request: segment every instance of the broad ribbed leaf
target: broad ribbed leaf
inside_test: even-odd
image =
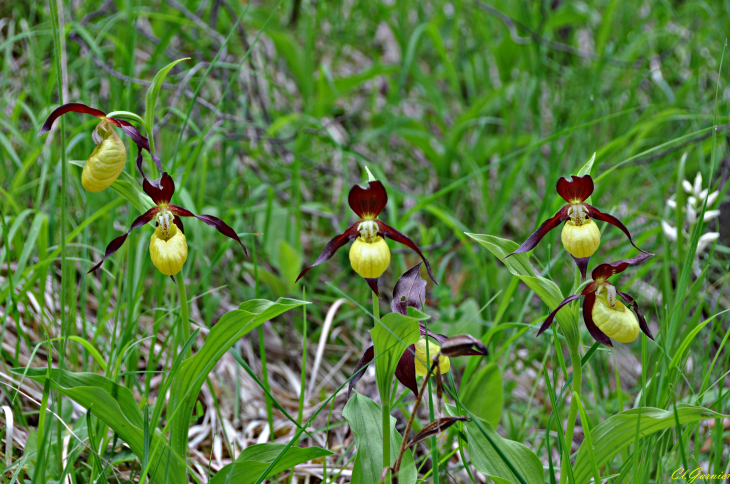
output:
[[[475,374],[469,378],[467,382],[462,383],[463,391],[462,389],[461,401],[466,408],[474,414],[487,421],[494,426],[498,425],[501,417],[504,400],[504,395],[502,373],[498,365],[494,362],[486,365]]]
[[[599,468],[607,464],[623,449],[634,443],[637,429],[637,421],[640,428],[641,437],[645,437],[656,432],[675,426],[676,420],[673,410],[666,410],[650,407],[641,407],[619,413],[610,417],[592,429],[591,434],[596,463]],[[680,425],[702,420],[727,417],[706,408],[687,405],[677,405],[677,412]],[[592,470],[589,452],[584,442],[579,449],[573,469],[576,484],[587,484],[592,476]]]
[[[144,193],[142,189],[133,177],[123,170],[119,177],[112,183],[111,188],[119,195],[128,201],[142,214],[154,206],[154,203],[150,197]],[[83,168],[86,162],[85,160],[69,160],[70,164]]]
[[[529,262],[529,254],[523,253],[515,254],[505,260],[504,257],[516,250],[518,246],[515,242],[489,235],[465,233],[485,247],[505,264],[511,273],[519,278],[542,299],[552,312],[564,299],[559,287],[553,282],[536,274]],[[569,308],[564,308],[557,313],[556,318],[566,338],[570,340],[572,338],[577,342],[577,317]]]
[[[153,138],[154,111],[156,103],[161,86],[166,76],[169,72],[176,64],[185,60],[189,60],[191,58],[187,57],[173,61],[159,71],[158,71],[153,80],[146,93],[145,102],[144,125],[149,138],[152,142]]]
[[[520,443],[502,438],[494,429],[490,423],[474,416],[465,425],[469,446],[469,454],[475,468],[499,484],[544,484],[543,466],[539,458],[527,447]],[[456,415],[455,407],[451,405],[446,405],[447,414]]]
[[[246,448],[234,462],[222,468],[208,483],[212,484],[251,484],[257,481],[286,446],[278,443],[263,443]],[[313,447],[301,448],[295,447],[290,447],[269,473],[264,477],[272,476],[305,462],[318,458],[323,458],[333,454],[324,448]]]
[[[144,451],[143,414],[139,409],[134,397],[129,389],[101,375],[90,373],[76,373],[53,369],[50,373],[51,385],[54,390],[72,399],[106,424],[126,443],[141,461]],[[150,444],[150,462],[158,462],[162,465],[152,465],[150,473],[156,483],[164,483],[165,469],[169,460],[169,482],[187,482],[184,454],[175,454],[157,429]],[[44,368],[29,368],[25,376],[45,385],[48,370]],[[26,372],[26,368],[14,368],[12,372],[21,376]]]
[[[285,312],[309,303],[293,299],[280,298],[275,302],[264,300],[253,300],[245,302],[238,309],[226,313],[211,330],[202,348],[193,356],[182,363],[180,369],[173,378],[170,387],[170,393],[167,411],[168,419],[172,419],[170,425],[171,447],[178,453],[184,455],[187,450],[188,430],[190,419],[197,396],[207,376],[222,356],[242,337],[265,322]]]
[[[348,422],[355,438],[357,451],[351,480],[351,484],[378,484],[383,470],[383,437],[381,413],[381,406],[372,400],[355,392],[346,405],[343,411],[343,416]],[[404,455],[398,476],[400,484],[415,484],[417,473],[412,453],[408,449]],[[390,416],[390,435],[391,463],[396,461],[402,440],[401,436],[395,428],[396,419]]]
[[[375,327],[370,331],[373,341],[376,372],[376,379],[381,399],[390,398],[393,379],[398,362],[408,346],[417,342],[420,336],[418,321],[428,319],[428,316],[413,308],[408,308],[407,316],[397,313],[390,313],[381,318],[381,324],[376,322]]]

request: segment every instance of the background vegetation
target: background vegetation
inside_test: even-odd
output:
[[[56,368],[102,374],[130,390],[145,418],[159,397],[162,381],[173,369],[180,314],[176,285],[153,268],[146,250],[153,228],[144,226],[98,273],[86,274],[111,239],[121,234],[139,212],[112,190],[91,194],[80,188],[81,168],[70,162],[64,194],[62,160],[85,160],[94,146],[90,134],[98,120],[82,115],[66,115],[64,128],[36,138],[45,117],[59,103],[54,54],[54,20],[58,18],[62,97],[111,111],[145,112],[147,87],[157,72],[173,60],[190,57],[170,70],[156,100],[154,148],[178,186],[177,198],[193,211],[220,216],[236,229],[252,253],[248,259],[235,244],[201,223],[186,224],[190,254],[184,268],[197,351],[221,316],[249,299],[288,297],[309,300],[304,319],[300,308],[272,319],[236,343],[209,374],[194,405],[188,443],[191,478],[203,482],[255,442],[290,442],[297,428],[281,409],[300,422],[307,420],[346,382],[369,341],[373,318],[353,301],[368,307],[370,290],[350,269],[345,250],[295,285],[297,272],[354,219],[347,205],[348,188],[365,180],[365,165],[386,185],[390,199],[381,219],[411,236],[429,257],[440,285],[428,284],[425,310],[435,331],[484,337],[489,357],[451,362],[459,392],[506,438],[524,443],[541,458],[547,483],[560,461],[556,420],[565,428],[569,397],[556,409],[549,392],[559,392],[572,368],[562,366],[561,340],[549,333],[536,338],[537,325],[551,310],[495,257],[463,233],[489,234],[520,241],[562,205],[553,188],[558,177],[575,173],[595,153],[593,203],[626,222],[639,246],[658,255],[614,283],[639,299],[656,339],[596,348],[583,368],[583,408],[571,448],[576,451],[588,430],[620,411],[643,405],[675,412],[678,404],[700,405],[715,410],[717,418],[688,424],[681,421],[626,448],[601,470],[613,482],[666,482],[679,467],[722,473],[730,463],[729,380],[727,271],[729,237],[726,189],[729,176],[727,62],[720,66],[730,24],[730,3],[723,1],[459,1],[237,2],[233,0],[103,1],[58,3],[58,17],[46,2],[0,3],[1,96],[0,101],[0,261],[0,400],[15,420],[3,482],[92,481],[137,482],[146,465],[79,404],[10,367]],[[327,448],[334,453],[293,467],[297,480],[349,482],[356,440],[342,414],[347,398],[344,388],[312,423],[299,445]],[[684,206],[683,178],[693,182],[698,171],[710,191],[719,190],[720,217],[708,223],[721,237],[695,257],[691,231],[671,241],[662,232],[661,219],[689,228],[681,211],[666,206],[671,196]],[[421,478],[471,482],[458,449],[462,435],[452,430],[439,443],[444,462],[434,477],[426,442],[414,451]],[[573,267],[554,230],[533,253],[531,264],[568,294],[573,285]],[[392,243],[393,263],[381,280],[381,313],[386,314],[397,277],[418,261],[414,253]],[[601,225],[604,239],[593,264],[637,255],[617,229]],[[402,432],[412,409],[412,396],[401,386],[393,413]],[[378,399],[372,369],[356,386],[358,393]],[[277,404],[270,433],[266,399],[258,380],[264,380]],[[67,234],[65,292],[61,291],[61,247],[63,226]],[[581,323],[584,356],[594,343]],[[125,172],[139,181],[131,155]],[[422,408],[417,429],[428,421],[428,408]]]

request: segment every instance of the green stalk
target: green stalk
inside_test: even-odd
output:
[[[305,396],[306,374],[307,344],[307,305],[303,305],[303,327],[302,331],[303,347],[301,377],[300,389],[299,408],[297,421],[299,425],[301,425],[303,416],[304,400]],[[306,290],[304,286],[302,289],[302,300],[306,301]]]
[[[267,415],[267,420],[270,431],[270,440],[274,441],[273,408],[273,404],[270,395],[270,388],[267,367],[266,348],[263,324],[258,327],[259,341],[259,353],[261,362],[262,380],[266,394],[265,398]],[[252,257],[254,264],[255,286],[255,292],[256,298],[260,297],[259,292],[260,290],[258,272],[258,268],[256,252],[256,243],[255,236],[252,236]]]
[[[190,337],[190,331],[189,314],[188,301],[185,284],[185,278],[182,270],[179,274],[179,279],[177,282],[178,291],[180,304],[181,316],[182,336],[181,347],[183,347]],[[190,348],[186,352],[185,358],[189,358],[192,353]]]
[[[570,464],[570,448],[572,441],[578,410],[578,399],[572,398],[570,406],[565,437],[565,441],[567,448],[565,453],[567,457],[562,460],[561,467],[561,471],[560,484],[564,484],[566,481]],[[582,375],[581,358],[578,349],[578,345],[569,340],[568,345],[573,371],[572,392],[580,398],[581,393]]]
[[[433,436],[430,440],[432,458],[433,484],[439,484],[439,464],[438,441],[437,437]],[[431,377],[429,374],[426,378],[428,379],[429,407],[429,421],[432,422],[435,420],[433,396]],[[426,345],[427,353],[427,361],[431,361],[428,349],[428,345]],[[408,437],[405,435],[404,439]]]
[[[383,440],[383,467],[391,467],[390,450],[390,394],[386,395],[381,395],[381,409]],[[372,302],[373,314],[376,321],[380,319],[379,298],[373,291],[372,294]],[[391,473],[387,472],[385,483],[390,484],[391,480]]]

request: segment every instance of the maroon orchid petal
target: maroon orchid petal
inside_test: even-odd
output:
[[[146,178],[143,179],[143,189],[146,194],[151,197],[154,203],[158,205],[168,204],[171,200],[175,192],[175,186],[174,181],[170,175],[166,172],[163,172],[160,178],[156,180],[150,181]],[[187,216],[193,216],[192,214]]]
[[[306,273],[314,267],[323,263],[330,259],[338,249],[342,247],[350,241],[357,238],[359,235],[357,228],[359,222],[352,225],[342,234],[336,236],[330,240],[313,264],[306,268],[300,273],[295,282],[299,281]]]
[[[163,171],[160,158],[152,153],[148,138],[142,135],[141,134],[138,129],[126,121],[113,118],[106,118],[110,121],[114,121],[132,141],[136,144],[138,148],[148,151],[149,152],[159,171]],[[140,156],[138,156],[137,165],[141,172],[144,178],[146,178],[141,170],[141,165]]]
[[[600,211],[591,205],[585,204],[586,209],[588,214],[591,218],[609,223],[619,228],[628,238],[630,242],[636,249],[645,254],[649,253],[639,248],[633,241],[631,235],[628,230],[622,222],[614,216],[600,212]]]
[[[579,258],[576,257],[571,255],[573,258],[580,271],[582,278],[582,280],[585,280],[587,275],[587,270],[590,259],[590,255],[589,257]]]
[[[623,272],[627,267],[637,265],[643,262],[647,259],[653,256],[653,254],[643,253],[636,257],[598,265],[592,272],[592,277],[594,281],[600,280],[604,280],[616,274]]]
[[[380,234],[404,245],[415,251],[422,259],[426,266],[429,276],[436,285],[438,284],[432,272],[430,264],[421,251],[409,237],[379,220],[374,221],[378,224]]]
[[[351,209],[362,219],[373,219],[377,217],[386,205],[388,200],[387,192],[381,182],[376,180],[371,182],[364,188],[357,185],[353,186],[348,195],[348,202]]]
[[[431,437],[437,436],[445,431],[459,421],[467,421],[469,417],[459,416],[454,417],[443,417],[436,420],[427,425],[415,435],[413,439],[408,442],[405,449],[407,449],[422,442]]]
[[[638,318],[640,328],[650,339],[654,340],[645,318],[643,314],[639,310],[636,300],[629,295],[623,292],[617,291],[617,294],[623,298],[631,307],[634,311]]]
[[[564,177],[562,177],[558,180],[556,188],[559,195],[568,203],[579,203],[584,201],[590,197],[594,190],[594,184],[590,175],[578,176],[572,175],[570,180]]]
[[[487,356],[488,352],[486,347],[483,342],[468,334],[464,334],[451,337],[442,342],[441,343],[441,353],[445,356],[449,357],[474,355]]]
[[[402,355],[396,367],[395,375],[399,382],[405,386],[413,392],[414,396],[418,396],[418,390],[415,367],[415,345],[410,345]]]
[[[134,220],[129,230],[124,234],[114,239],[106,248],[104,257],[93,267],[87,272],[90,273],[98,269],[102,265],[104,261],[121,248],[131,231],[148,223],[152,220],[159,211],[159,207],[153,207]]]
[[[589,332],[594,339],[600,343],[612,347],[612,343],[609,337],[600,330],[595,324],[592,317],[592,312],[596,299],[595,293],[588,294],[584,300],[583,311],[584,322]]]
[[[398,280],[393,290],[393,298],[391,304],[392,311],[405,315],[407,314],[407,307],[413,307],[417,309],[422,309],[422,303],[426,297],[425,290],[427,283],[420,275],[420,268],[423,262],[420,262],[405,272]]]
[[[581,294],[574,295],[570,296],[562,301],[548,316],[541,326],[537,334],[539,336],[549,328],[554,320],[555,317],[561,308],[567,304],[583,296],[582,292]]]
[[[568,212],[569,206],[565,206],[557,212],[555,216],[543,222],[537,230],[521,245],[513,252],[504,257],[506,258],[515,254],[527,252],[535,248],[544,236],[549,232],[567,220],[568,220]]]
[[[105,114],[104,112],[81,103],[72,102],[60,106],[53,111],[50,114],[43,125],[41,130],[38,135],[39,136],[44,133],[49,131],[57,118],[66,113],[71,112],[90,114],[98,118],[104,118]]]
[[[181,218],[179,217],[175,217],[173,220],[173,222],[183,234],[184,236],[184,226]]]
[[[374,358],[374,348],[371,344],[366,350],[361,359],[357,364],[353,372],[352,378],[350,379],[347,396],[348,400],[350,398],[352,391],[356,383],[361,379],[365,372],[363,368],[369,364]]]
[[[421,323],[419,323],[419,328],[421,336],[423,337],[427,335],[428,337],[433,339],[439,343],[439,345],[443,345],[446,341],[450,339],[448,336],[441,334],[436,334],[429,330],[426,330],[425,326]],[[470,350],[469,352],[462,354],[465,356],[476,356],[478,355],[483,356],[484,354],[478,351],[474,350]]]
[[[549,315],[543,323],[540,328],[538,332],[538,336],[540,335],[550,327],[555,317],[561,308],[567,304],[583,296],[586,296],[592,294],[596,291],[596,284],[592,282],[588,284],[580,294],[570,296],[562,301]]]
[[[213,227],[224,235],[238,242],[243,249],[246,256],[248,256],[248,252],[247,249],[233,229],[220,219],[214,216],[203,214],[197,215],[182,207],[172,204],[171,203],[168,207],[172,213],[181,217],[194,217]]]
[[[364,278],[371,289],[378,299],[380,298],[378,286],[378,278]]]

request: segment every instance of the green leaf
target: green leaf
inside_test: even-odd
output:
[[[278,257],[279,270],[281,277],[288,292],[291,293],[295,286],[295,282],[302,265],[302,259],[293,247],[284,240],[280,240],[279,244]]]
[[[470,412],[487,421],[493,426],[497,426],[500,420],[503,406],[504,396],[502,373],[499,367],[496,363],[492,362],[481,369],[466,382],[462,395],[460,395],[462,403]]]
[[[578,176],[589,175],[591,174],[592,168],[595,161],[596,156],[596,152],[594,152],[592,157],[580,168],[578,172]],[[588,204],[592,204],[592,197],[589,196],[585,201]]]
[[[211,330],[202,348],[193,356],[182,363],[179,369],[172,378],[167,413],[169,421],[171,447],[177,452],[184,455],[187,449],[189,421],[199,392],[207,376],[222,356],[242,337],[265,322],[285,312],[309,303],[293,299],[280,298],[275,302],[258,299],[245,302],[238,309],[227,312]]]
[[[354,464],[351,484],[378,484],[383,467],[383,437],[381,413],[381,406],[372,400],[355,392],[345,406],[342,415],[348,421],[356,442],[357,453]],[[415,484],[417,473],[412,453],[408,449],[404,454],[399,473],[399,482],[403,484]],[[396,418],[390,417],[391,462],[395,462],[402,442],[402,438],[395,428]]]
[[[520,443],[502,438],[494,429],[490,423],[473,415],[471,420],[465,425],[469,446],[469,454],[476,469],[491,478],[498,484],[522,484],[544,484],[543,466],[539,458],[527,447]],[[451,415],[457,415],[455,407],[451,405],[446,405],[446,412]],[[513,472],[505,459],[509,461],[516,472],[520,475],[522,479]]]
[[[210,484],[250,484],[255,482],[282,451],[286,447],[285,444],[269,443],[263,443],[246,448],[234,462],[224,467],[210,480]],[[332,455],[332,452],[322,448],[314,447],[301,448],[295,447],[290,447],[267,476],[262,476],[265,478],[277,474],[304,462]]]
[[[115,192],[128,201],[142,214],[154,206],[154,203],[151,199],[142,189],[134,178],[125,171],[122,171],[119,177],[112,183],[111,187]],[[87,162],[82,160],[69,160],[69,163],[82,168]]]
[[[375,327],[370,331],[373,342],[377,384],[382,402],[390,398],[394,374],[399,360],[408,346],[417,342],[420,336],[418,320],[429,318],[424,314],[409,307],[408,317],[398,313],[390,313],[381,318],[381,324],[376,323]]]
[[[63,370],[51,369],[50,374],[50,382],[53,389],[81,405],[111,428],[132,450],[141,461],[144,451],[143,426],[143,416],[130,390],[101,375],[80,372],[74,373]],[[173,482],[176,478],[183,479],[175,482],[183,482],[186,478],[184,454],[174,454],[164,438],[157,429],[152,437],[150,458],[152,462],[159,461],[161,465],[153,465],[151,473],[155,482],[163,483],[165,475],[165,467],[169,461],[169,474]],[[44,368],[28,368],[26,375],[41,384],[45,384],[49,370]],[[26,372],[26,368],[15,368],[10,371],[21,376]]]
[[[594,454],[598,468],[607,464],[623,449],[634,443],[637,431],[637,420],[641,438],[676,425],[674,411],[649,407],[641,407],[619,413],[608,418],[591,430]],[[587,484],[592,476],[592,466],[589,450],[584,442],[578,451],[573,469],[576,484]],[[684,424],[712,418],[722,418],[727,417],[703,407],[684,405],[677,405],[677,413],[680,424]]]
[[[173,61],[158,72],[153,79],[151,84],[146,92],[145,101],[144,126],[151,144],[153,143],[153,134],[154,112],[156,103],[161,86],[166,76],[173,67],[180,62],[191,59],[188,57]]]
[[[558,286],[553,282],[536,274],[529,262],[529,254],[525,253],[515,254],[505,259],[506,256],[518,248],[518,244],[510,240],[488,235],[466,233],[466,235],[477,241],[503,262],[511,273],[516,276],[539,296],[552,312],[564,298]],[[577,315],[571,310],[570,305],[567,305],[555,316],[567,340],[570,344],[572,339],[577,345],[578,337]]]

